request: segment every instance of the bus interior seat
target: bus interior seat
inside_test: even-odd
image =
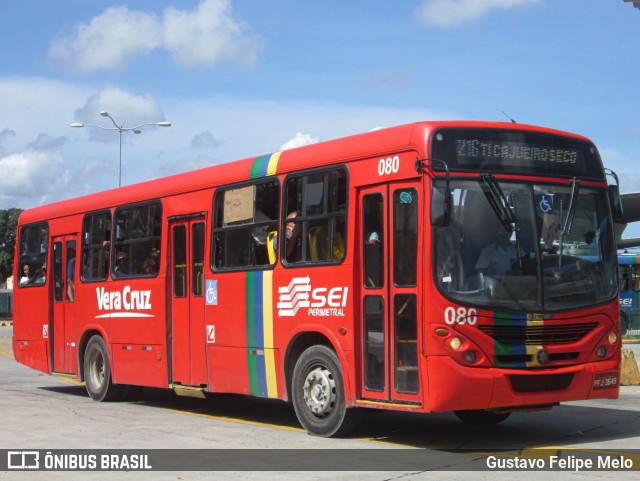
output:
[[[308,240],[310,259],[313,260],[339,260],[343,258],[344,254],[344,242],[340,233],[341,232],[334,232],[333,242],[332,257],[329,256],[329,239],[327,226],[326,225],[309,228]]]

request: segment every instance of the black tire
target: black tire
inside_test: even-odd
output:
[[[327,437],[341,436],[353,429],[359,421],[360,411],[354,408],[346,409],[344,383],[339,361],[334,351],[324,345],[316,345],[311,347],[304,351],[296,363],[293,374],[292,385],[292,398],[295,411],[300,424],[312,435]]]
[[[454,411],[455,415],[466,424],[478,426],[488,426],[497,424],[503,421],[510,416],[511,412],[499,412],[501,413],[485,410],[462,410],[460,411]]]
[[[123,391],[123,386],[113,384],[111,377],[110,364],[107,350],[103,338],[98,335],[94,335],[87,344],[84,357],[83,370],[86,388],[89,395],[94,401],[105,402],[112,401],[120,398]]]

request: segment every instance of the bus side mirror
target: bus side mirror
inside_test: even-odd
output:
[[[620,197],[619,189],[618,185],[608,185],[608,194],[612,212],[613,220],[617,222],[624,222],[624,216],[621,195]]]
[[[432,188],[431,203],[431,225],[435,227],[447,227],[450,222],[452,207],[452,197],[448,187],[434,187]]]

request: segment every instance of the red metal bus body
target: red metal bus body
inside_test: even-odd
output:
[[[86,382],[90,396],[98,401],[116,398],[122,385],[175,388],[178,393],[224,392],[292,400],[301,424],[312,433],[329,436],[346,432],[360,407],[427,412],[456,411],[464,421],[498,423],[511,411],[548,408],[562,401],[618,397],[620,346],[617,275],[606,180],[597,151],[587,139],[573,134],[517,124],[474,122],[418,122],[212,167],[30,209],[20,216],[14,275],[19,282],[14,295],[14,353],[17,361],[46,373],[69,373]],[[507,231],[502,257],[512,255],[506,273],[483,271],[484,237],[499,230]],[[293,235],[286,240],[287,222]]]

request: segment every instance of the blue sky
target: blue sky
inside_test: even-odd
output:
[[[431,119],[471,119],[504,120],[503,110],[519,122],[542,125],[587,135],[598,145],[605,164],[620,174],[623,192],[640,192],[640,174],[637,169],[640,152],[640,12],[622,0],[383,0],[379,1],[231,0],[132,1],[28,0],[0,4],[0,135],[0,208],[27,207],[115,187],[118,181],[118,134],[93,128],[71,129],[69,124],[79,122],[110,126],[98,113],[106,109],[122,126],[131,127],[145,122],[172,121],[171,128],[145,127],[140,135],[123,134],[123,185],[178,172],[401,123]]]

